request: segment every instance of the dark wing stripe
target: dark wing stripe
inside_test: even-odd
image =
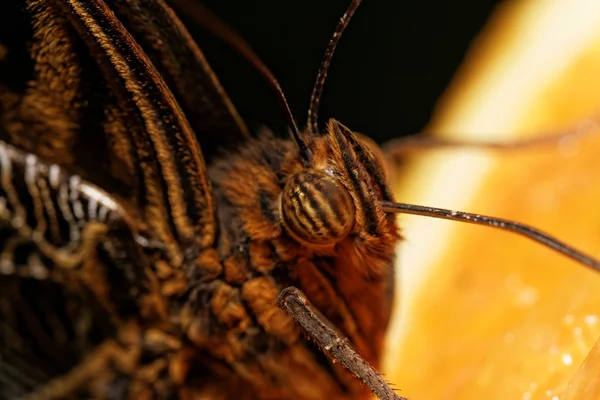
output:
[[[190,127],[181,110],[160,76],[131,35],[127,32],[104,2],[97,0],[90,1],[68,0],[73,12],[103,50],[126,87],[144,120],[147,134],[166,183],[165,191],[171,211],[172,221],[176,228],[176,234],[182,240],[190,240],[196,236],[203,246],[209,246],[214,240],[214,224],[213,205],[203,159]]]
[[[85,227],[88,222],[96,221],[109,224],[120,219],[126,226],[134,226],[133,222],[125,211],[105,192],[73,175],[68,174],[55,165],[48,165],[41,162],[33,154],[26,154],[0,141],[0,200],[2,200],[0,210],[0,222],[8,223],[23,239],[32,241],[45,256],[53,259],[58,265],[62,259],[65,263],[80,261],[80,257],[76,254],[81,248],[84,241],[88,239],[85,235]],[[53,198],[58,206],[58,215],[55,211],[52,219],[47,219],[48,214],[36,209],[44,204],[51,203],[54,212]],[[60,231],[62,226],[58,223],[59,217],[64,221],[62,227],[67,227],[68,237],[65,241],[54,241],[61,235],[48,234],[47,230]],[[34,204],[33,210],[25,205]],[[46,191],[39,190],[45,186]]]
[[[232,145],[245,141],[249,136],[248,129],[225,92],[202,52],[185,27],[170,7],[162,0],[112,0],[107,2],[118,16],[119,20],[134,37],[150,58],[177,99],[195,132],[206,158],[210,161],[210,156],[216,154],[216,149],[221,148],[231,149]]]

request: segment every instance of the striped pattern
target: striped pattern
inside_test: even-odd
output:
[[[133,146],[138,153],[145,195],[141,202],[147,204],[147,208],[155,210],[149,219],[158,239],[170,248],[170,259],[178,259],[179,243],[197,242],[203,248],[213,244],[215,232],[213,211],[214,206],[206,176],[205,165],[198,143],[190,126],[174,96],[161,76],[140,46],[104,1],[90,1],[70,0],[57,3],[58,8],[64,8],[65,14],[91,50],[100,51],[104,56],[106,78],[119,82],[118,95],[132,114],[144,122],[141,130],[130,130]]]
[[[311,344],[305,343],[293,318],[277,307],[276,300],[282,288],[296,284],[324,316],[338,328],[367,361],[377,363],[389,314],[392,257],[396,240],[394,218],[379,211],[375,200],[386,199],[382,180],[368,176],[375,167],[347,128],[333,122],[325,135],[309,139],[315,160],[327,160],[327,166],[314,162],[315,169],[288,176],[300,168],[297,147],[289,140],[244,139],[245,129],[198,48],[163,0],[21,0],[24,6],[15,14],[28,24],[16,44],[34,71],[22,79],[27,91],[9,94],[23,100],[2,115],[0,136],[15,148],[0,141],[0,282],[0,371],[14,381],[7,389],[0,379],[0,398],[18,393],[61,398],[63,393],[98,398],[139,398],[143,392],[157,399],[222,396],[233,398],[362,398],[366,389]],[[117,344],[118,351],[87,370],[88,356],[100,353],[105,344]],[[220,147],[229,151],[220,161],[211,150]],[[212,161],[209,184],[204,154]]]
[[[66,374],[105,338],[112,337],[122,321],[140,313],[139,303],[147,294],[144,267],[148,265],[142,250],[149,246],[148,240],[135,232],[133,221],[117,201],[104,191],[56,165],[43,162],[39,158],[0,141],[0,344],[0,398],[16,398],[39,389],[47,391],[52,377]]]
[[[324,245],[338,242],[348,235],[354,225],[355,208],[349,193],[335,178],[320,171],[310,170],[296,174],[289,179],[282,194],[281,207],[284,225],[291,235],[301,241],[311,244]]]
[[[41,258],[50,259],[54,264],[65,267],[73,267],[80,264],[89,247],[95,245],[102,235],[108,231],[109,226],[123,220],[124,212],[113,198],[100,189],[84,181],[78,175],[69,175],[56,165],[49,165],[39,161],[36,156],[22,152],[0,140],[0,225],[17,233],[3,243],[0,259],[0,275],[9,275],[17,273],[39,279],[46,279],[48,272]],[[15,258],[15,254],[20,245],[33,242],[39,251],[30,251],[24,261],[27,268],[16,268],[19,263]],[[137,241],[144,245],[144,239],[140,237]]]
[[[395,215],[382,213],[378,204],[379,200],[386,200],[392,198],[386,186],[382,171],[375,166],[373,157],[369,158],[365,154],[369,149],[365,146],[360,146],[351,130],[333,119],[328,124],[328,129],[334,138],[334,145],[338,147],[341,154],[344,168],[352,187],[352,191],[358,200],[357,214],[356,218],[364,224],[364,229],[367,234],[375,237],[380,235],[383,219],[387,218],[390,222],[395,219]],[[383,196],[379,197],[373,188],[378,188]]]

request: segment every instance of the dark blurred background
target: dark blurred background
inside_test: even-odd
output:
[[[343,36],[333,60],[324,90],[320,115],[321,126],[329,118],[335,118],[354,130],[367,134],[379,142],[402,135],[418,132],[428,121],[436,101],[447,85],[461,62],[470,44],[482,27],[498,1],[488,0],[464,0],[425,2],[393,0],[364,0]],[[326,46],[339,19],[349,4],[349,0],[297,0],[203,0],[204,4],[242,35],[279,80],[287,96],[293,112],[300,125],[304,126],[310,93]],[[237,54],[222,42],[208,35],[201,29],[191,26],[191,30],[232,99],[252,130],[263,124],[284,133],[286,124],[275,98],[259,75]],[[184,18],[187,26],[192,23]]]

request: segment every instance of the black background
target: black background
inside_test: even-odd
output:
[[[470,44],[484,24],[497,1],[471,0],[440,1],[364,0],[343,36],[333,60],[325,87],[320,114],[321,125],[329,118],[336,118],[352,129],[366,134],[381,142],[393,137],[418,132],[429,119],[436,100],[450,81]],[[244,37],[280,81],[299,125],[304,126],[310,93],[326,46],[337,23],[350,0],[204,0],[203,3]],[[193,25],[182,16],[245,120],[253,130],[263,123],[281,132],[285,131],[285,121],[273,95],[258,74],[231,48]]]

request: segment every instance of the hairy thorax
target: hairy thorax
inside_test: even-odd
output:
[[[393,294],[393,277],[392,262],[395,244],[398,238],[393,219],[388,219],[382,237],[365,237],[362,228],[331,246],[311,246],[293,239],[282,224],[281,195],[288,178],[304,168],[293,142],[274,138],[268,133],[263,133],[260,139],[251,142],[236,155],[216,161],[209,170],[218,214],[218,233],[215,251],[208,250],[201,254],[190,277],[181,319],[182,327],[189,341],[190,357],[197,366],[190,366],[186,380],[196,380],[199,392],[213,396],[227,388],[225,398],[271,398],[276,399],[367,398],[368,390],[341,367],[328,359],[316,345],[307,340],[291,316],[276,306],[280,291],[290,285],[301,289],[314,306],[367,361],[378,367]],[[312,138],[316,166],[320,163],[335,175],[335,164],[330,161],[328,137]]]

